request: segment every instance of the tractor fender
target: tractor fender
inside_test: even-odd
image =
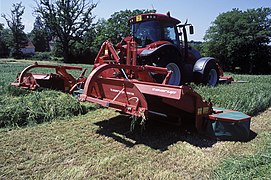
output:
[[[198,59],[195,64],[193,68],[193,72],[197,72],[201,74],[205,73],[204,72],[205,67],[209,61],[214,61],[215,63],[215,58],[211,57],[203,57],[199,59]]]
[[[146,57],[158,54],[161,52],[165,52],[166,49],[174,49],[172,50],[176,51],[177,56],[181,57],[179,56],[181,56],[180,51],[175,45],[171,44],[164,44],[160,46],[152,49],[147,49],[143,50],[140,54],[141,57]]]

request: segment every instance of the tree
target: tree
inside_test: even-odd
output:
[[[25,9],[21,2],[19,3],[13,4],[13,8],[11,11],[11,15],[8,15],[8,17],[4,14],[2,14],[2,16],[6,21],[9,28],[11,29],[12,33],[12,43],[13,51],[12,56],[16,58],[16,57],[19,58],[21,57],[21,48],[25,46],[27,43],[27,39],[26,35],[23,30],[24,30],[24,26],[22,23],[22,16],[24,12],[24,8]]]
[[[34,27],[30,34],[31,39],[35,47],[35,50],[39,52],[43,52],[48,51],[50,50],[49,46],[49,42],[51,38],[50,36],[50,32],[48,28],[45,25],[40,16],[37,16],[34,23]]]
[[[122,39],[123,38],[128,36],[131,35],[130,27],[128,25],[128,19],[133,16],[140,14],[147,13],[156,12],[156,10],[139,10],[138,9],[131,11],[132,10],[127,10],[113,13],[111,16],[108,20],[100,19],[96,25],[96,29],[97,35],[95,40],[93,44],[94,47],[100,47],[103,42],[108,39],[114,44],[115,44],[121,41]]]
[[[3,57],[7,57],[8,55],[8,49],[7,44],[5,40],[6,36],[7,37],[4,30],[4,24],[1,24],[0,22],[0,58]]]
[[[251,9],[244,11],[237,9],[233,9],[233,10],[219,15],[212,24],[212,25],[208,30],[204,38],[206,42],[204,44],[203,48],[206,54],[219,58],[224,66],[224,68],[228,70],[233,71],[235,67],[240,67],[242,73],[270,73],[271,68],[270,53],[270,47],[269,45],[271,41],[271,21],[270,17],[271,13],[271,8],[259,8],[257,9]]]
[[[94,18],[91,13],[93,9],[97,6],[97,4],[91,3],[87,0],[56,0],[51,2],[51,4],[49,0],[40,0],[36,1],[37,7],[35,8],[35,12],[40,15],[43,20],[50,30],[60,43],[62,50],[64,58],[64,62],[69,63],[73,61],[72,54],[72,50],[75,44],[80,42],[83,36],[88,30],[92,28],[92,22]]]
[[[199,41],[194,41],[192,40],[188,42],[188,45],[193,48],[197,50],[201,53],[202,51],[203,42]],[[200,55],[205,56],[203,54]]]
[[[10,49],[12,47],[13,43],[13,36],[12,31],[8,28],[3,28],[0,32],[0,36],[1,40],[5,45],[6,47]]]

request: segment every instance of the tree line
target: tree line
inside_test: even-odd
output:
[[[256,9],[249,9],[245,11],[242,11],[238,9],[234,9],[231,11],[220,14],[214,21],[204,37],[205,41],[202,51],[206,54],[218,58],[223,65],[225,70],[232,71],[238,70],[242,73],[256,74],[271,73],[271,10],[270,8],[258,8]]]
[[[128,26],[128,18],[134,15],[151,12],[157,12],[154,10],[127,10],[116,12],[107,20],[103,19],[94,20],[96,16],[91,12],[99,5],[88,0],[70,0],[64,1],[58,0],[51,2],[47,0],[37,0],[33,11],[36,16],[33,29],[30,33],[25,34],[21,16],[24,12],[24,6],[20,3],[14,3],[10,15],[1,14],[6,21],[9,28],[6,28],[0,23],[0,57],[11,56],[17,58],[21,56],[20,49],[25,46],[28,40],[32,40],[37,52],[51,52],[52,56],[62,57],[64,62],[69,63],[92,63],[102,43],[108,39],[115,44],[123,39],[122,38],[130,35],[130,29]],[[244,11],[237,9],[222,13],[215,19],[204,36],[204,42],[190,43],[195,47],[205,56],[212,56],[218,58],[226,71],[237,71],[241,73],[262,74],[271,72],[271,50],[270,46],[271,40],[271,8],[257,8]]]

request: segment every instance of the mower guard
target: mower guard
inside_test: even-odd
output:
[[[206,134],[211,137],[216,137],[217,139],[224,140],[233,140],[246,141],[249,139],[250,131],[250,123],[251,117],[243,113],[237,111],[229,110],[222,108],[213,108],[214,114],[209,115],[206,128]]]

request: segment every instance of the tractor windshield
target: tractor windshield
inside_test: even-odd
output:
[[[160,40],[161,39],[161,35],[160,24],[156,21],[144,21],[146,22],[137,23],[132,25],[132,29],[133,35],[139,47],[144,47],[147,45]]]
[[[144,21],[146,22],[137,23],[132,25],[132,30],[134,38],[138,45],[138,47],[145,47],[145,46],[154,42],[163,40],[168,41],[176,45],[178,45],[178,40],[175,27],[173,24],[165,23],[157,21]]]

